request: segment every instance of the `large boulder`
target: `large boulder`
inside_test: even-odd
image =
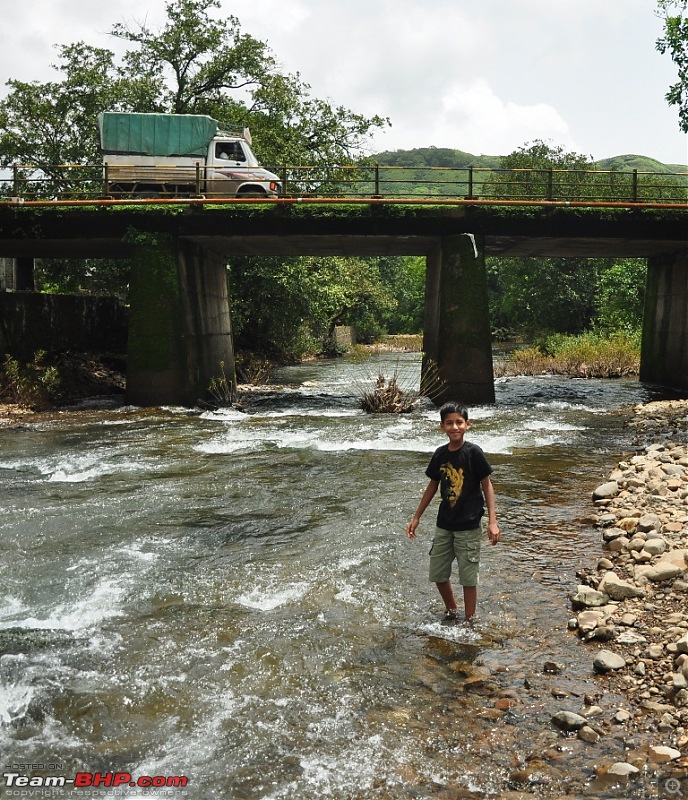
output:
[[[620,489],[619,484],[615,481],[609,481],[598,486],[592,493],[592,499],[595,500],[607,499],[612,498],[619,494]]]
[[[635,568],[635,578],[637,582],[644,581],[660,582],[673,579],[678,577],[688,570],[688,550],[674,550],[663,554],[653,565],[640,565]]]
[[[609,650],[600,650],[593,660],[593,667],[596,672],[603,673],[624,668],[626,665],[625,659],[621,656]]]
[[[645,593],[644,590],[632,584],[621,579],[615,572],[611,571],[606,573],[598,586],[598,590],[609,596],[612,600],[621,601],[631,598],[643,597]]]

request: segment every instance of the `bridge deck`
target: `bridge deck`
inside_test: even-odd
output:
[[[688,209],[608,208],[578,208],[544,203],[525,207],[416,205],[288,205],[262,202],[219,205],[92,207],[41,207],[0,205],[0,257],[92,257],[127,258],[132,250],[127,238],[131,231],[168,233],[227,255],[409,255],[430,253],[443,236],[465,233],[483,236],[486,254],[508,257],[540,256],[583,257],[647,257],[684,249],[688,244]]]

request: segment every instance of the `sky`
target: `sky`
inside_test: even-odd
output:
[[[677,108],[668,106],[664,96],[678,74],[672,60],[654,48],[663,28],[655,13],[657,0],[345,0],[222,0],[222,13],[239,18],[243,31],[267,43],[284,72],[299,73],[315,96],[367,116],[378,114],[391,120],[392,126],[376,134],[369,144],[370,152],[432,146],[453,148],[477,155],[505,155],[536,139],[597,159],[626,154],[646,155],[668,164],[688,164],[688,137],[679,130]],[[115,22],[159,28],[165,19],[165,0],[0,0],[3,22],[0,32],[0,94],[5,95],[7,79],[48,81],[58,77],[49,65],[58,59],[54,45],[82,41],[119,52],[120,43],[107,34]]]

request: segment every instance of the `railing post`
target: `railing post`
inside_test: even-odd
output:
[[[288,192],[287,191],[288,173],[286,164],[282,169],[282,192],[283,196],[286,196]]]
[[[20,196],[19,187],[19,167],[17,164],[13,164],[13,194],[16,198]]]
[[[103,166],[103,174],[102,193],[104,197],[108,197],[110,195],[109,188],[109,165],[106,161]]]
[[[474,196],[473,193],[474,175],[473,170],[474,170],[473,166],[469,166],[468,171],[469,172],[468,179],[468,192],[467,199],[473,199]]]
[[[638,202],[639,197],[638,192],[638,169],[633,169],[632,180],[632,202]]]
[[[380,168],[378,162],[375,165],[375,178],[374,197],[380,197],[380,185],[379,172]]]
[[[197,197],[200,197],[201,193],[201,165],[199,161],[197,161],[195,167],[196,165],[195,184],[195,192]]]
[[[553,200],[553,169],[551,166],[548,170],[547,185],[547,195],[546,199],[550,201]]]

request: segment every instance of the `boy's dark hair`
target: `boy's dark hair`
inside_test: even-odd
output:
[[[441,406],[439,410],[441,421],[444,422],[445,418],[450,414],[458,414],[468,421],[469,417],[467,408],[461,403],[453,401],[449,401]]]

